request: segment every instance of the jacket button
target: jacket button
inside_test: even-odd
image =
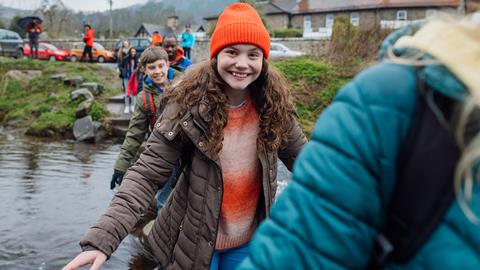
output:
[[[203,141],[200,141],[198,144],[199,147],[202,148],[203,148],[204,144]]]
[[[181,124],[186,127],[187,125],[188,127],[188,122],[186,121],[185,121]]]
[[[171,130],[169,133],[168,131],[168,136],[171,137],[173,136],[173,132]]]
[[[160,128],[160,123],[157,123],[156,126],[158,128]]]
[[[218,186],[217,188],[218,192],[221,192],[221,186]]]
[[[183,225],[182,223],[179,227],[179,230],[182,231],[183,231]]]
[[[213,245],[213,241],[209,241],[208,244],[208,246],[212,247]]]
[[[271,177],[273,177],[273,173],[274,173],[272,169],[271,168],[269,172]]]

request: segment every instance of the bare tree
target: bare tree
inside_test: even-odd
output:
[[[51,4],[49,0],[42,0],[42,2],[39,11],[44,19],[44,27],[47,31],[50,38],[58,38],[61,34],[64,29],[63,28],[66,24],[73,14],[65,5],[61,0],[55,0]]]

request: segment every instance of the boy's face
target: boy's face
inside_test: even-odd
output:
[[[149,63],[145,65],[145,69],[144,71],[146,75],[148,75],[153,82],[160,86],[165,86],[167,83],[167,77],[169,65],[168,64],[164,59],[162,59],[156,61],[152,63]]]
[[[167,52],[169,60],[170,61],[176,60],[175,59],[177,50],[177,41],[173,38],[169,37],[165,39],[163,43],[163,49]]]

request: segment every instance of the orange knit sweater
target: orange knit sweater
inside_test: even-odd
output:
[[[223,147],[220,153],[220,160],[222,168],[224,189],[218,234],[217,233],[216,249],[223,249],[237,247],[248,242],[251,238],[257,226],[256,213],[257,206],[261,190],[261,172],[257,154],[257,147],[256,143],[259,131],[259,116],[249,98],[242,107],[235,109],[229,109],[227,126],[224,130],[224,136]]]

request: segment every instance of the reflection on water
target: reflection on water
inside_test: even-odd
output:
[[[100,144],[82,144],[71,141],[65,142],[53,142],[0,134],[0,269],[10,270],[37,269],[59,269],[78,254],[79,250],[78,242],[86,231],[104,211],[114,193],[108,188],[115,160],[120,149],[120,145]],[[133,237],[127,237],[102,269],[128,269],[129,264],[138,264],[140,270],[143,262],[131,260],[139,251],[139,245]],[[284,170],[278,174],[280,178],[287,178]]]

